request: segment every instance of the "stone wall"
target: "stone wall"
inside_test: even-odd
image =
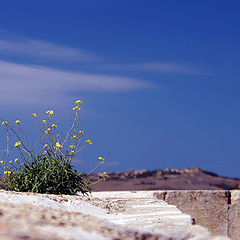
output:
[[[234,190],[229,192],[231,192],[231,203],[229,211],[229,235],[232,239],[237,240],[239,240],[240,238],[240,190]]]
[[[226,191],[228,190],[216,190],[212,191],[202,190],[195,191],[191,190],[184,190],[186,191],[178,190],[170,190],[168,191],[159,191],[154,193],[154,196],[159,199],[163,200],[170,204],[173,204],[184,213],[191,215],[194,219],[195,223],[207,228],[208,230],[217,235],[225,235],[229,237],[234,240],[240,240],[240,191],[238,190]]]

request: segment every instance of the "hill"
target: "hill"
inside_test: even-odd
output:
[[[132,190],[130,191],[139,190],[230,190],[234,189],[236,185],[240,183],[240,179],[235,178],[221,177],[214,173],[197,168],[188,168],[183,170],[176,169],[156,170],[152,171],[146,170],[141,170],[122,172],[116,172],[108,173],[110,178],[105,181],[100,182],[93,186],[93,191],[117,191]],[[102,173],[97,173],[95,174],[91,174],[90,177],[91,181],[94,182],[98,180],[98,178],[102,176]]]

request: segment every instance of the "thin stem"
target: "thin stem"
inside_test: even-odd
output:
[[[95,170],[96,170],[101,163],[99,162],[94,169],[93,169],[86,175],[88,176]]]
[[[22,145],[29,154],[31,153],[24,144],[21,140],[21,139],[15,130],[8,124],[7,125],[11,131],[15,134],[17,138],[21,143]]]
[[[77,144],[76,149],[78,149],[80,145],[83,135],[82,134],[79,138],[79,140]]]
[[[7,149],[6,160],[6,162],[9,154],[9,136],[8,127],[6,131],[7,145]]]
[[[23,135],[24,138],[31,149],[33,153],[33,149],[30,143],[27,138],[27,137],[24,132],[20,124],[18,124],[18,126],[20,130]]]
[[[51,131],[50,129],[51,133],[51,145],[53,149],[54,138],[53,134],[53,130],[52,123],[53,125],[52,117],[53,116],[49,115],[50,127]]]
[[[18,146],[17,148],[18,150],[20,155],[22,158],[24,165],[26,161],[26,159],[23,154],[20,148]],[[23,149],[23,148],[22,147],[22,149]]]
[[[33,119],[35,122],[35,124],[41,135],[41,128],[40,128],[38,123],[35,117],[33,117]]]
[[[76,123],[78,115],[78,111],[76,111],[75,117],[73,123],[71,127],[67,133],[67,134],[64,141],[63,141],[62,145],[63,147],[66,142],[68,138],[70,133],[74,127]]]
[[[99,179],[99,180],[93,183],[90,183],[90,185],[94,185],[102,181],[103,181],[103,179]]]
[[[36,142],[33,147],[33,151],[37,145],[40,141],[42,137],[40,136]]]
[[[83,150],[83,149],[87,147],[87,143],[86,145],[74,153],[76,154]]]

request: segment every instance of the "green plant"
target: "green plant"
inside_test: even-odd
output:
[[[63,139],[57,131],[58,126],[54,122],[53,116],[54,112],[53,110],[46,111],[47,115],[46,119],[42,120],[40,125],[34,112],[32,115],[34,120],[35,121],[40,132],[40,136],[34,145],[32,145],[25,134],[20,120],[16,120],[17,129],[11,126],[7,121],[3,121],[2,124],[6,130],[7,148],[5,161],[1,161],[1,166],[4,172],[4,176],[1,181],[2,185],[6,190],[10,190],[26,192],[61,194],[76,194],[77,192],[86,193],[91,192],[91,185],[96,183],[109,177],[105,171],[103,175],[103,178],[94,183],[91,183],[88,177],[91,172],[95,170],[99,165],[104,163],[105,159],[101,157],[98,157],[98,162],[95,168],[88,174],[84,176],[76,171],[72,165],[72,158],[88,146],[92,144],[92,140],[83,141],[83,137],[84,131],[79,129],[79,114],[81,101],[77,99],[75,108],[73,108],[75,115],[72,125]],[[10,152],[9,148],[10,142],[10,132],[14,135],[17,140],[14,145],[14,147],[17,151],[20,157],[9,161],[8,160]]]

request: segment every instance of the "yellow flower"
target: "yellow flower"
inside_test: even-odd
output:
[[[16,158],[15,161],[16,163],[18,160],[18,158]]]
[[[89,144],[94,144],[90,141],[92,140],[86,140],[85,142]]]
[[[20,124],[22,122],[20,120],[16,120],[15,122],[16,124]]]
[[[42,147],[45,148],[49,147],[48,146],[48,144],[46,144]]]
[[[2,124],[3,125],[7,125],[7,121],[3,121]]]
[[[81,104],[84,103],[80,100],[78,100],[74,103],[79,104]]]
[[[61,148],[63,146],[58,142],[57,141],[55,145],[57,146],[55,147]]]
[[[73,134],[72,139],[77,139],[77,137],[78,136],[74,135]]]
[[[16,142],[14,146],[17,147],[21,145],[21,141],[17,141],[19,142]]]
[[[85,132],[81,130],[80,129],[79,134],[83,134]]]
[[[75,151],[71,150],[71,154],[75,153],[73,152]]]
[[[49,110],[45,112],[49,114],[49,115],[53,115],[54,111],[53,110]]]
[[[100,163],[104,163],[105,159],[101,157],[98,157],[98,159],[102,162]]]
[[[105,172],[103,172],[103,179],[106,180],[106,178],[109,178],[109,175]]]
[[[43,153],[45,156],[47,152],[45,151]]]
[[[46,124],[46,120],[42,120],[42,123],[45,124]]]
[[[76,145],[70,145],[69,148],[71,148],[71,149],[76,147],[74,146]]]
[[[33,117],[37,117],[36,113],[32,113]]]
[[[1,161],[0,163],[4,165],[4,161]]]
[[[54,128],[57,128],[57,125],[54,124],[50,125]]]
[[[4,174],[8,176],[10,176],[11,172],[12,171],[4,171]]]
[[[12,161],[9,161],[10,164],[12,164]]]
[[[51,130],[49,127],[45,132],[46,135],[49,135]]]
[[[75,110],[80,110],[79,106],[76,106],[72,109]]]

